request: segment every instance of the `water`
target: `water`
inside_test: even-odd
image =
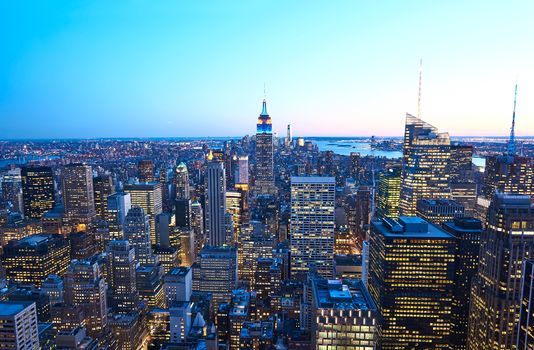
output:
[[[334,139],[330,140],[311,140],[317,144],[320,151],[332,151],[337,154],[349,156],[351,152],[356,152],[363,156],[368,156],[383,157],[391,159],[402,157],[402,151],[394,151],[372,150],[369,142],[361,140],[339,140]],[[473,163],[477,166],[483,169],[485,166],[486,160],[482,157],[473,157]]]
[[[13,164],[16,165],[23,165],[31,161],[36,161],[51,160],[59,158],[59,156],[24,156],[26,157],[21,157],[17,159],[8,159],[0,160],[0,168],[3,168]]]

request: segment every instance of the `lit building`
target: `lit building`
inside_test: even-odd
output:
[[[310,263],[316,264],[318,273],[327,278],[333,277],[334,239],[335,178],[331,177],[291,177],[291,217],[290,226],[291,274],[293,278],[301,278],[308,273]]]
[[[240,333],[244,322],[249,320],[251,311],[251,294],[254,292],[248,292],[243,289],[237,289],[232,291],[231,297],[230,308],[228,313],[229,347],[230,350],[239,350]]]
[[[456,183],[471,182],[473,179],[473,168],[472,164],[473,150],[473,146],[455,143],[451,143],[449,165],[449,179],[451,183]]]
[[[205,215],[206,227],[206,232],[208,239],[208,244],[212,246],[221,246],[227,243],[225,219],[226,209],[226,191],[225,170],[222,162],[218,161],[213,161],[208,164],[206,172],[206,211]]]
[[[273,321],[269,320],[264,320],[260,321],[247,321],[242,324],[239,336],[239,350],[266,350],[273,349],[275,345],[274,328]]]
[[[477,187],[477,183],[473,182],[464,182],[462,183],[451,183],[451,198],[455,201],[459,203],[464,206],[466,216],[475,216],[476,212],[478,191]]]
[[[312,324],[312,348],[317,350],[329,348],[340,350],[358,349],[369,350],[375,350],[378,336],[377,325],[378,314],[377,308],[362,280],[334,280],[318,279],[313,281],[312,290],[313,295],[312,312],[314,320]]]
[[[191,267],[176,267],[164,276],[164,281],[163,288],[164,286],[165,304],[167,308],[173,301],[190,301],[192,292],[192,271]]]
[[[124,190],[130,194],[131,198],[131,207],[140,207],[144,209],[145,214],[149,216],[151,244],[156,244],[156,230],[155,219],[158,214],[162,213],[162,185],[158,182],[148,182],[150,183],[130,184],[124,185]]]
[[[534,307],[534,260],[529,260],[525,262],[524,267],[523,278],[521,290],[522,290],[520,312],[518,326],[519,324],[518,331],[517,350],[530,350],[534,349],[534,313],[532,308]]]
[[[108,281],[111,291],[111,296],[110,300],[112,309],[117,313],[126,314],[136,309],[139,299],[139,293],[137,289],[136,278],[136,269],[135,252],[134,247],[131,246],[127,240],[113,240],[108,243],[107,251],[108,255]]]
[[[180,163],[175,170],[174,178],[175,196],[176,199],[190,199],[190,192],[189,175],[187,167],[184,163]]]
[[[190,331],[192,322],[191,321],[191,302],[181,301],[179,302],[174,302],[169,306],[170,322],[170,338],[171,342],[178,343],[186,342],[185,341]]]
[[[204,218],[202,205],[197,201],[196,201],[191,204],[191,225],[194,232],[195,242],[195,257],[203,247],[205,243],[206,239],[204,228]]]
[[[35,303],[13,302],[8,302],[2,301],[0,304],[0,349],[9,349],[40,350],[38,331],[38,326],[36,308]]]
[[[241,238],[238,247],[238,273],[239,281],[250,286],[254,286],[254,278],[257,266],[257,259],[261,257],[266,258],[272,257],[272,252],[274,243],[272,239],[265,231],[261,223],[255,221],[243,227]]]
[[[471,291],[471,305],[469,321],[468,349],[513,349],[516,344],[519,313],[521,298],[521,287],[524,261],[534,256],[534,206],[531,202],[530,196],[505,194],[497,193],[489,207],[486,224],[486,228],[481,234],[480,259],[478,273],[473,281]]]
[[[335,278],[342,279],[362,279],[362,255],[359,254],[355,255],[336,255],[334,261]]]
[[[159,265],[139,265],[136,269],[136,288],[139,294],[139,299],[145,303],[150,307],[164,307],[163,274],[163,268]]]
[[[377,217],[390,217],[397,218],[399,215],[400,189],[401,185],[401,174],[402,172],[400,168],[392,168],[379,175],[378,184],[378,188],[376,200],[376,213]]]
[[[248,185],[249,183],[249,160],[247,155],[241,155],[237,156],[237,165],[235,171],[235,176],[234,180],[235,184],[244,184]]]
[[[124,239],[124,225],[128,211],[132,208],[131,197],[129,193],[115,193],[107,197],[106,217],[105,218],[109,228],[109,233],[110,239],[120,240]]]
[[[126,314],[116,314],[109,318],[109,325],[113,339],[113,341],[116,345],[117,349],[124,350],[137,350],[141,349],[147,333],[147,327],[143,324],[143,320],[139,313],[140,312],[133,312]]]
[[[8,202],[11,206],[11,212],[17,212],[24,213],[24,208],[23,204],[22,191],[21,172],[20,167],[12,170],[8,170],[1,178],[1,198],[4,202]]]
[[[170,341],[170,313],[168,309],[154,308],[149,311],[148,317],[148,328],[151,342],[149,346],[150,347],[154,346],[158,348],[164,343]]]
[[[205,246],[197,257],[197,261],[193,266],[193,290],[195,291],[212,293],[213,299],[213,310],[217,310],[220,303],[230,301],[231,291],[237,287],[237,253],[235,248],[226,246],[224,247],[217,247]]]
[[[403,215],[414,216],[416,213],[416,206],[417,200],[425,198],[429,199],[434,198],[450,198],[449,176],[450,140],[448,133],[439,133],[435,127],[414,116],[407,114],[405,130],[403,156],[404,166],[402,174],[402,178],[400,196],[400,213]]]
[[[68,268],[64,278],[65,294],[65,304],[71,305],[80,306],[84,312],[85,318],[85,323],[89,335],[94,338],[99,337],[104,329],[107,325],[107,299],[106,301],[107,286],[101,274],[99,264],[95,262],[87,260],[73,260]]]
[[[17,241],[10,241],[3,249],[2,265],[6,269],[7,279],[26,284],[32,284],[39,288],[43,282],[50,274],[62,275],[66,270],[70,261],[70,247],[68,242],[63,236],[56,234],[36,234]]]
[[[417,209],[417,216],[437,225],[440,225],[444,222],[451,221],[455,218],[465,216],[465,210],[464,206],[454,200],[446,199],[421,199],[417,201],[416,211]]]
[[[452,311],[452,322],[450,348],[456,350],[467,349],[467,336],[470,301],[470,290],[473,279],[477,272],[479,264],[480,239],[482,231],[482,224],[480,220],[469,218],[456,218],[452,221],[443,223],[442,228],[449,233],[456,237],[456,247],[455,268]]]
[[[41,287],[41,291],[45,293],[48,297],[51,305],[64,302],[64,285],[63,281],[59,276],[55,275],[49,275],[44,281]]]
[[[154,163],[150,160],[142,160],[138,162],[139,178],[139,182],[144,183],[149,182],[153,182],[155,181],[154,170]]]
[[[65,166],[62,170],[62,190],[63,202],[65,210],[65,217],[68,223],[72,227],[77,227],[77,230],[84,230],[96,214],[95,208],[92,170],[91,166],[82,164],[73,164]]]
[[[256,192],[263,194],[268,194],[273,192],[275,187],[274,174],[274,165],[273,156],[274,150],[272,128],[272,124],[271,119],[267,112],[266,102],[264,98],[262,106],[262,111],[258,118],[257,124],[256,143],[256,159],[255,186]]]
[[[54,182],[52,170],[50,167],[21,167],[21,178],[23,198],[24,212],[24,216],[34,219],[40,219],[43,215],[45,213],[54,207]]]
[[[145,215],[143,208],[138,207],[134,207],[129,210],[125,220],[124,231],[124,236],[135,250],[135,260],[142,265],[148,265],[155,264],[155,258],[153,254],[150,239],[150,228],[148,215]]]
[[[242,197],[241,192],[231,191],[227,191],[225,201],[226,199],[226,208],[227,212],[231,214],[232,218],[234,231],[231,241],[233,242],[237,242],[241,232],[242,224],[242,215],[244,207],[243,202],[246,199]]]
[[[106,213],[108,196],[112,195],[115,191],[112,180],[111,175],[107,174],[93,178],[94,199],[96,215],[98,217],[101,219],[106,219]]]
[[[364,241],[366,241],[371,217],[371,188],[366,186],[359,186],[355,191],[355,192],[347,196],[346,201],[345,213],[346,213],[348,227],[350,232],[354,239],[356,248],[359,252],[362,250]]]
[[[384,350],[418,348],[449,349],[451,326],[451,316],[455,262],[455,237],[443,230],[417,217],[406,217],[402,216],[398,219],[386,218],[372,222],[370,237],[369,268],[369,290],[375,301],[380,314],[379,331],[379,343],[377,347]]]
[[[486,158],[486,164],[485,168],[483,193],[486,199],[492,200],[496,191],[512,194],[527,195],[534,196],[534,162],[532,158],[526,157],[507,155],[494,155]]]
[[[361,159],[360,153],[355,152],[351,152],[350,155],[350,160],[349,171],[350,177],[357,181],[359,181],[362,174]]]

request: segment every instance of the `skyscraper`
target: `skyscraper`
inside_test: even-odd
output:
[[[107,248],[109,269],[108,280],[111,291],[111,306],[114,311],[121,314],[126,314],[136,309],[139,299],[139,294],[136,285],[136,272],[135,249],[131,246],[127,240],[114,240],[109,242]]]
[[[494,155],[486,158],[483,193],[487,200],[491,200],[497,190],[506,193],[534,196],[534,162],[532,158],[506,154],[504,155]]]
[[[139,182],[153,182],[155,181],[154,170],[154,163],[150,160],[142,160],[138,162],[139,176]]]
[[[482,224],[480,220],[465,217],[463,218],[456,218],[452,221],[446,222],[442,225],[443,229],[454,236],[456,239],[456,245],[455,268],[453,293],[452,314],[452,321],[450,349],[455,350],[460,350],[467,349],[467,336],[470,300],[470,290],[472,282],[477,272],[479,263],[480,238],[482,230]]]
[[[189,175],[188,170],[186,165],[182,162],[176,167],[174,176],[175,198],[178,199],[190,199],[190,192]]]
[[[310,264],[316,264],[317,272],[324,277],[329,278],[333,276],[334,227],[335,187],[335,177],[291,177],[291,220],[290,225],[291,273],[294,277],[298,276],[302,278],[308,273]]]
[[[238,156],[237,157],[237,165],[235,171],[235,184],[249,185],[249,167],[248,156],[246,155],[240,155]]]
[[[255,187],[257,192],[263,194],[268,194],[274,192],[274,176],[273,143],[272,125],[270,117],[267,112],[266,101],[264,98],[262,106],[262,111],[258,117],[256,139],[256,166]]]
[[[39,350],[40,348],[36,307],[35,303],[27,302],[11,302],[1,301],[0,306],[0,348],[3,349]]]
[[[220,303],[225,302],[229,302],[231,297],[231,291],[237,288],[237,250],[233,247],[217,247],[205,246],[199,254],[197,258],[197,262],[193,265],[193,290],[196,291],[212,293],[213,297],[213,305],[212,310],[217,310]]]
[[[214,246],[220,246],[227,243],[225,224],[226,204],[226,191],[225,170],[222,162],[218,161],[213,161],[208,164],[206,172],[206,229],[209,245]]]
[[[401,215],[413,216],[416,212],[416,206],[417,200],[427,198],[450,198],[449,175],[449,160],[451,152],[450,147],[450,139],[448,133],[439,133],[435,127],[407,113],[404,139],[403,158],[404,159],[400,197],[400,209]]]
[[[529,196],[497,193],[494,198],[489,208],[487,217],[486,228],[481,235],[480,262],[478,273],[473,282],[471,292],[471,308],[469,322],[468,348],[484,350],[488,349],[513,349],[517,340],[517,322],[519,314],[524,261],[534,256],[534,207]]]
[[[141,207],[149,217],[151,244],[157,244],[155,219],[158,214],[162,213],[162,185],[158,182],[148,182],[150,183],[130,184],[124,186],[124,190],[130,194],[132,207]]]
[[[387,218],[372,221],[370,237],[369,268],[369,290],[377,305],[380,314],[379,329],[379,348],[384,350],[395,349],[449,349],[453,290],[455,247],[455,238],[450,234],[418,217],[401,217],[399,219]]]
[[[124,236],[135,249],[135,257],[138,263],[142,265],[150,265],[154,263],[154,257],[152,253],[152,249],[150,239],[150,232],[149,217],[145,213],[143,209],[139,207],[132,207],[126,216],[124,228]]]
[[[399,215],[400,189],[401,185],[401,168],[392,168],[379,175],[379,180],[376,202],[377,202],[376,211],[377,217],[390,217],[397,218]]]
[[[449,177],[451,183],[456,183],[471,182],[473,177],[472,162],[473,152],[474,150],[472,145],[468,145],[453,143],[451,146],[451,154],[449,162]]]
[[[105,219],[106,215],[107,201],[108,196],[112,195],[115,191],[112,180],[111,175],[107,174],[93,178],[94,198],[96,215],[101,219]]]
[[[120,240],[124,239],[124,225],[126,216],[128,212],[131,208],[131,197],[130,193],[116,193],[107,197],[106,215],[105,219],[109,226],[109,233],[110,239],[115,239]]]
[[[524,267],[523,278],[521,290],[522,291],[521,300],[518,331],[517,350],[530,350],[534,349],[534,314],[533,310],[534,304],[534,260],[529,260],[525,262]]]
[[[38,234],[29,236],[19,240],[10,241],[3,249],[2,265],[6,270],[8,279],[21,283],[34,285],[39,288],[43,281],[51,274],[63,275],[69,265],[70,257],[70,247],[68,241],[62,236],[58,234]]]
[[[69,225],[74,226],[81,225],[78,230],[85,230],[86,226],[96,214],[95,208],[92,170],[91,166],[82,164],[73,164],[65,166],[62,170],[62,192],[65,211],[65,216]]]
[[[312,308],[313,319],[317,321],[312,322],[312,349],[322,349],[331,347],[339,350],[358,349],[375,349],[378,336],[377,324],[378,314],[376,306],[364,283],[360,280],[334,280],[318,279],[313,281],[312,290],[313,297]]]
[[[23,213],[22,189],[21,176],[21,172],[20,168],[15,168],[17,169],[10,170],[2,176],[1,183],[1,198],[2,200],[11,204],[11,211]]]
[[[21,173],[22,191],[23,195],[24,213],[25,216],[33,219],[40,219],[44,213],[52,209],[54,205],[54,182],[52,170],[50,167],[21,167]]]
[[[89,335],[95,338],[100,336],[107,324],[107,302],[106,298],[107,286],[101,274],[99,265],[96,261],[82,260],[73,260],[70,265],[65,275],[64,281],[65,295],[64,293],[65,303],[81,307],[85,315],[86,325]]]
[[[286,148],[291,148],[292,144],[292,135],[291,124],[288,124],[287,127],[287,132],[286,136],[285,143]]]

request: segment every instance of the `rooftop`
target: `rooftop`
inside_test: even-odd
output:
[[[34,303],[32,302],[11,302],[3,301],[1,302],[0,303],[0,316],[13,316],[19,313],[32,304]]]
[[[372,223],[372,227],[386,237],[393,237],[434,239],[434,238],[451,239],[455,238],[451,234],[419,217],[413,216],[414,217],[402,216],[397,219],[388,217],[381,220],[374,220]]]
[[[291,183],[306,184],[335,184],[335,178],[333,177],[312,176],[306,177],[293,177],[295,176],[291,177]]]
[[[318,279],[313,282],[313,290],[315,303],[317,308],[355,310],[375,310],[376,306],[373,301],[363,282],[360,280],[334,280]]]

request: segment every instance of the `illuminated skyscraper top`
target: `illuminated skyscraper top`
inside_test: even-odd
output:
[[[267,112],[266,101],[264,98],[262,106],[262,111],[259,116],[258,118],[257,127],[257,133],[266,133],[271,134],[272,132],[272,126],[271,119],[268,113]]]

